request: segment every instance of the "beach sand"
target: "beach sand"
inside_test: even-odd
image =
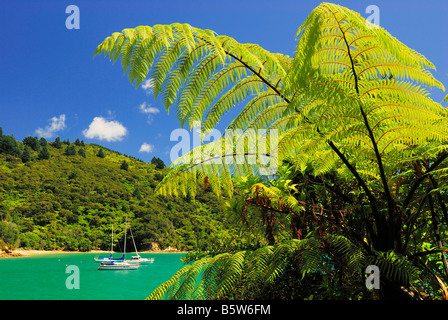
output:
[[[67,253],[82,253],[79,251],[74,251],[52,250],[36,250],[20,249],[16,249],[11,251],[6,252],[0,250],[0,257],[23,257],[37,255],[42,254],[46,254]],[[110,251],[93,250],[89,252],[92,253],[107,253]]]
[[[53,250],[36,250],[18,249],[7,252],[0,250],[0,258],[9,257],[23,257],[37,255],[41,254],[74,253],[110,253],[110,251],[96,250],[92,250],[87,252],[75,251]],[[174,248],[168,247],[167,249],[161,250],[155,250],[139,251],[139,253],[185,253],[188,251],[181,251]],[[128,252],[131,254],[134,252]]]

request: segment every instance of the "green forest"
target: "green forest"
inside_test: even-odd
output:
[[[251,136],[257,129],[264,137],[262,156],[253,162],[254,146],[260,147],[260,140],[250,144],[243,134],[236,138],[227,132],[220,139],[197,147],[175,161],[153,192],[173,200],[189,196],[198,199],[202,198],[201,183],[205,183],[216,196],[228,197],[227,208],[246,230],[240,237],[253,247],[243,245],[211,251],[197,251],[186,256],[188,264],[151,294],[148,299],[351,299],[355,300],[400,299],[414,300],[447,299],[448,265],[446,260],[448,227],[447,193],[448,145],[448,114],[441,101],[434,101],[430,95],[433,90],[445,90],[444,85],[433,76],[434,65],[422,54],[408,47],[383,28],[365,20],[359,13],[335,4],[323,3],[314,9],[297,29],[294,56],[271,52],[254,43],[241,43],[231,37],[180,23],[129,28],[113,33],[98,45],[94,55],[102,55],[114,62],[119,60],[132,85],[138,86],[148,78],[154,83],[154,96],[161,100],[167,110],[173,109],[181,125],[200,130],[204,137],[219,124]],[[261,172],[267,162],[277,167],[273,174],[266,175]],[[379,283],[372,287],[372,265],[379,271]],[[231,109],[237,115],[228,121]]]
[[[232,226],[224,213],[225,199],[216,197],[207,187],[194,199],[189,196],[169,199],[153,194],[157,185],[169,171],[161,159],[155,156],[150,164],[94,144],[88,144],[78,139],[74,142],[57,138],[50,142],[43,138],[27,137],[18,142],[13,135],[7,135],[0,129],[0,249],[9,250],[16,248],[47,250],[110,250],[112,223],[115,231],[115,249],[119,252],[124,234],[125,217],[128,216],[138,250],[165,249],[169,247],[181,250],[206,250],[227,245],[233,241]],[[131,241],[127,248],[133,248]]]

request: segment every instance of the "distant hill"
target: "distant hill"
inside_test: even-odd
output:
[[[225,226],[223,210],[224,203],[211,192],[205,191],[199,194],[195,200],[178,198],[165,198],[153,195],[153,190],[168,170],[160,159],[154,158],[153,165],[94,144],[88,144],[78,140],[74,142],[62,141],[58,138],[51,142],[33,137],[28,137],[21,141],[16,141],[13,135],[4,135],[0,127],[0,249],[15,247],[44,250],[73,250],[88,251],[94,249],[110,250],[111,226],[114,225],[115,235],[115,249],[119,251],[123,244],[125,215],[129,218],[134,236],[139,250],[173,247],[181,250],[206,249],[218,240],[216,232]],[[129,248],[133,248],[132,242],[128,242]]]

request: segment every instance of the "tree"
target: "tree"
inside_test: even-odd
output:
[[[153,164],[157,167],[156,168],[161,170],[161,169],[165,168],[165,164],[164,164],[163,160],[162,160],[159,158],[153,157],[151,160],[151,164]]]
[[[133,196],[140,200],[143,198],[143,197],[139,189],[140,188],[135,188],[133,192]]]
[[[41,137],[39,141],[40,146],[43,147],[48,145],[46,144],[48,144],[46,139],[43,137]]]
[[[76,147],[77,146],[81,146],[81,143],[78,137],[75,142]]]
[[[86,158],[85,148],[84,150],[84,148],[80,148],[78,151],[78,155],[83,156],[81,157]]]
[[[97,154],[97,157],[104,158],[105,158],[105,156],[104,152],[102,148],[100,148]]]
[[[76,155],[76,150],[74,145],[68,145],[64,153],[64,155],[70,156],[72,155]]]
[[[120,166],[120,169],[128,171],[129,165],[126,161],[127,160],[123,160]]]
[[[14,156],[19,157],[21,156],[21,152],[15,139],[13,135],[10,136],[6,135],[2,135],[0,138],[0,153],[2,153],[9,154]]]
[[[48,159],[50,158],[50,154],[48,150],[47,145],[43,145],[39,153],[38,158],[42,160],[44,159]]]
[[[53,147],[59,149],[63,148],[62,147],[62,144],[60,139],[58,136],[53,143]]]
[[[9,223],[6,221],[0,221],[0,245],[2,250],[16,248],[16,243],[19,238],[19,230],[16,224],[14,223]],[[5,246],[6,243],[6,248]]]
[[[21,157],[22,162],[24,163],[28,162],[32,160],[30,148],[28,145],[25,145],[25,147]]]
[[[433,226],[439,224],[434,205],[448,217],[441,190],[446,187],[447,119],[443,106],[431,99],[424,87],[445,89],[429,70],[435,66],[422,55],[404,45],[382,28],[377,28],[349,9],[325,2],[313,10],[297,32],[298,41],[294,57],[271,53],[254,44],[241,44],[232,38],[182,24],[143,26],[113,34],[97,47],[95,54],[108,54],[115,61],[118,57],[132,84],[138,85],[150,75],[154,82],[154,95],[160,93],[167,110],[174,107],[180,123],[199,129],[201,134],[215,127],[229,110],[239,107],[241,111],[226,127],[231,133],[238,129],[250,136],[256,130],[262,130],[266,142],[264,155],[271,165],[285,163],[296,170],[295,177],[303,188],[292,196],[287,189],[263,183],[255,185],[245,200],[264,210],[262,223],[272,226],[278,214],[287,214],[294,223],[317,235],[311,238],[318,243],[341,249],[334,260],[357,261],[363,266],[369,261],[390,266],[382,280],[383,298],[411,296],[400,287],[409,287],[415,273],[411,262],[421,248],[422,238],[416,239],[413,233],[418,221],[425,218],[425,212],[434,212],[429,221]],[[197,181],[206,181],[217,194],[223,191],[233,195],[235,182],[246,176],[258,174],[264,167],[261,162],[250,162],[251,146],[243,136],[237,137],[230,148],[224,147],[227,131],[222,139],[198,147],[175,161],[170,171],[156,189],[159,194],[195,195]],[[206,258],[178,273],[164,289],[177,288],[193,280],[187,275],[202,274],[199,267],[212,271],[220,258]],[[221,283],[224,287],[194,291],[199,293],[211,290],[214,298],[240,285],[236,280],[245,269],[236,268],[235,272],[215,280],[211,272],[209,285]],[[318,207],[343,218],[320,215],[332,221],[335,234],[331,236],[318,236],[328,229],[327,222],[315,219]],[[225,256],[232,266],[244,266],[242,253]],[[353,212],[349,226],[343,222],[346,211]],[[271,245],[275,240],[271,226],[267,232]],[[312,252],[320,257],[325,253],[316,247]],[[337,203],[338,210],[327,204],[330,200]],[[301,239],[299,246],[305,245],[311,239]],[[187,290],[178,296],[187,297],[192,291]],[[266,247],[265,251],[278,249],[273,247]],[[266,266],[265,259],[258,262]],[[242,141],[240,150],[236,144]]]
[[[23,143],[28,146],[33,150],[39,152],[40,150],[40,145],[39,141],[37,137],[33,137],[29,136],[23,139]]]

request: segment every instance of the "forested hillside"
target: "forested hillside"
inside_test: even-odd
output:
[[[224,199],[219,199],[207,189],[199,193],[194,200],[189,197],[167,199],[153,194],[153,190],[168,170],[159,158],[154,157],[151,164],[93,144],[87,144],[79,139],[75,142],[56,140],[51,142],[33,137],[27,137],[21,141],[16,141],[13,135],[5,135],[0,128],[0,248],[22,248],[52,250],[58,249],[87,251],[94,249],[110,250],[111,226],[114,225],[116,250],[121,249],[124,232],[125,215],[129,218],[134,236],[139,250],[171,247],[183,250],[200,249],[205,250],[222,236],[219,231],[224,225],[223,216]]]

